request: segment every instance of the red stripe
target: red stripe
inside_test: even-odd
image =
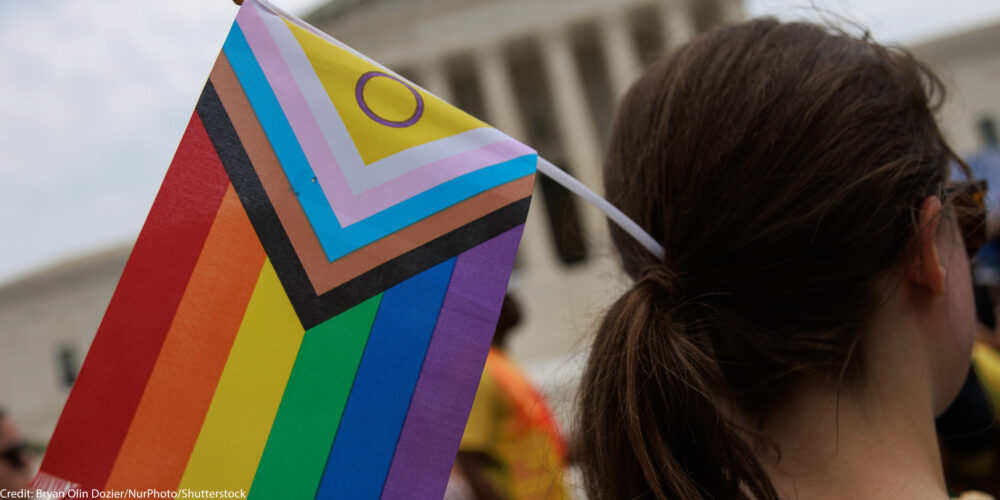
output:
[[[116,458],[150,374],[229,182],[198,115],[194,114],[183,137],[132,253],[58,423],[41,468],[43,472],[80,484],[83,489],[103,488]]]

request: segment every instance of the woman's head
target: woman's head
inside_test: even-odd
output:
[[[581,431],[589,488],[599,496],[631,497],[652,493],[673,498],[699,494],[733,499],[748,489],[763,499],[773,493],[751,450],[725,421],[726,405],[760,419],[807,376],[849,382],[863,377],[867,326],[880,306],[887,284],[903,273],[903,263],[918,249],[921,213],[930,224],[938,215],[928,198],[943,194],[953,156],[935,124],[933,113],[943,93],[937,77],[907,54],[812,25],[759,20],[707,32],[654,63],[623,99],[614,124],[604,174],[608,198],[664,245],[667,257],[662,264],[618,230],[611,228],[627,272],[638,282],[612,307],[599,331],[582,390]],[[617,420],[625,426],[620,438],[605,426]]]

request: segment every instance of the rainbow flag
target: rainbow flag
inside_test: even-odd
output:
[[[309,26],[249,0],[242,7],[201,96],[60,419],[34,485],[50,491],[85,490],[178,492],[179,497],[206,490],[247,493],[250,498],[441,498],[484,365],[528,209],[537,161],[536,152],[446,103]]]

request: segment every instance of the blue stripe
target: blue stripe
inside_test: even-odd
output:
[[[285,115],[262,70],[256,60],[238,24],[234,23],[229,35],[224,43],[223,50],[236,74],[283,169],[315,229],[317,219],[313,214],[330,213],[330,221],[323,221],[325,225],[340,227],[324,194],[318,183],[312,181],[315,176],[307,159]]]
[[[238,25],[234,23],[223,49],[255,112],[329,260],[332,261],[462,201],[499,185],[535,173],[537,157],[534,153],[471,172],[446,182],[347,227],[341,226],[318,182],[314,181],[315,175],[277,99]]]
[[[361,500],[378,500],[395,451],[396,446],[449,283],[456,259],[452,258],[384,292],[361,362],[336,435],[316,497]]]

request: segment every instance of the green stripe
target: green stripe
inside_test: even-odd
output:
[[[249,495],[249,499],[312,499],[315,495],[361,358],[382,297],[379,294],[306,332],[257,470]]]

